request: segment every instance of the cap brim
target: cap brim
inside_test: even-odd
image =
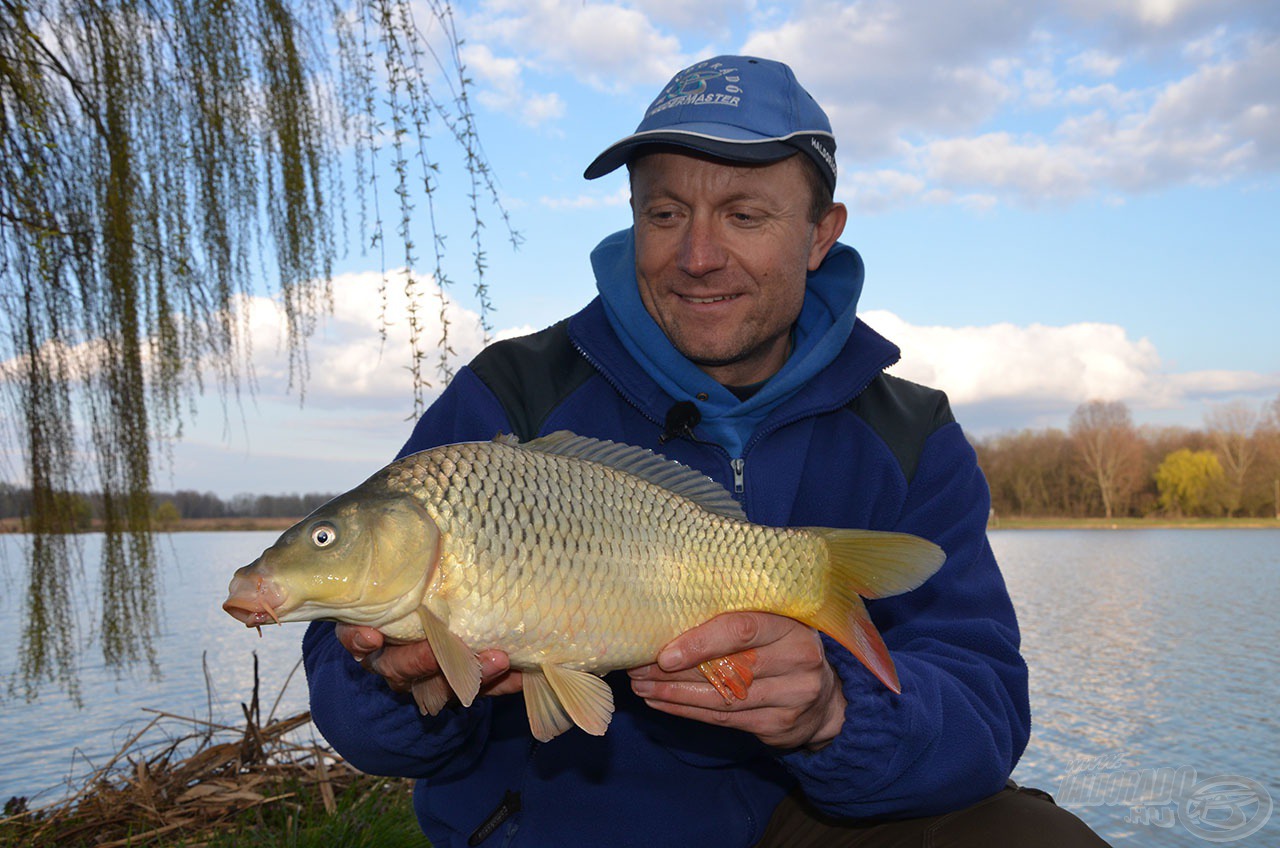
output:
[[[708,154],[725,160],[752,163],[766,163],[784,159],[796,153],[798,148],[787,142],[772,138],[732,140],[692,131],[666,129],[635,134],[616,142],[599,155],[583,172],[586,179],[595,179],[610,173],[628,162],[639,148],[654,145],[673,145]]]

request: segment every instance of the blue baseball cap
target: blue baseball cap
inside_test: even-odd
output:
[[[586,179],[602,177],[628,162],[641,147],[657,144],[676,145],[736,162],[769,163],[802,152],[814,160],[832,190],[836,182],[835,142],[828,117],[811,95],[798,83],[792,70],[784,63],[753,57],[725,55],[702,61],[677,73],[652,103],[634,133],[609,146],[583,172]]]

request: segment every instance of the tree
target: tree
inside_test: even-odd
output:
[[[1028,430],[997,436],[975,445],[992,493],[992,502],[997,514],[1028,515],[1070,514],[1079,480],[1071,469],[1066,434],[1056,428],[1037,432]]]
[[[1123,402],[1107,402],[1096,400],[1080,405],[1070,419],[1069,432],[1085,472],[1099,492],[1106,518],[1113,518],[1115,512],[1136,489],[1141,479],[1141,443],[1127,407]]]
[[[422,262],[409,227],[415,205],[425,200],[425,220],[433,226],[439,165],[428,143],[428,123],[442,125],[469,175],[476,296],[487,315],[480,213],[486,195],[497,203],[467,99],[468,86],[449,7],[433,0],[425,4],[438,50],[432,50],[408,0],[358,0],[351,6],[323,0],[47,0],[38,4],[0,0],[0,369],[11,444],[19,445],[32,496],[32,541],[21,665],[29,697],[39,681],[55,678],[75,694],[71,553],[59,528],[69,523],[57,493],[95,486],[101,490],[104,531],[100,641],[108,665],[155,661],[148,638],[155,588],[150,491],[156,445],[179,436],[188,401],[210,381],[226,398],[239,396],[247,355],[247,320],[240,306],[259,285],[276,294],[287,316],[294,387],[306,383],[305,340],[326,303],[339,230],[345,232],[346,156],[353,160],[362,239],[386,255],[381,195],[394,193],[406,286],[418,287]],[[417,315],[409,314],[415,415],[421,409],[426,349]],[[444,287],[443,235],[431,230],[426,271]]]
[[[1260,457],[1260,476],[1263,481],[1264,489],[1269,483],[1272,493],[1270,499],[1271,513],[1280,520],[1280,394],[1264,407],[1256,431]]]
[[[1180,449],[1168,455],[1160,465],[1155,474],[1162,507],[1178,516],[1202,514],[1212,511],[1213,507],[1220,502],[1223,478],[1223,470],[1216,454],[1208,450],[1196,451]]]
[[[1211,407],[1206,413],[1205,422],[1222,467],[1225,479],[1224,504],[1229,518],[1239,510],[1245,491],[1246,478],[1258,454],[1258,443],[1254,438],[1259,422],[1259,412],[1245,401],[1235,401]]]

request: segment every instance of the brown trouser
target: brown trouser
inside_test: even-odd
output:
[[[967,808],[942,815],[895,821],[853,822],[831,818],[808,804],[800,792],[792,792],[776,809],[757,848],[939,848],[977,848],[1033,846],[1037,848],[1095,848],[1108,845],[1076,816],[1056,805],[1049,794],[1036,789],[1019,787],[1011,781],[1005,789]]]

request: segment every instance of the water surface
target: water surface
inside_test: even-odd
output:
[[[1199,786],[1224,775],[1253,781],[1280,804],[1280,742],[1275,709],[1280,692],[1280,530],[996,530],[990,537],[1019,612],[1025,654],[1032,672],[1033,736],[1014,779],[1051,791],[1116,847],[1212,845],[1179,819],[1179,803],[1130,803],[1085,792],[1080,775],[1114,784],[1179,773]],[[144,670],[119,676],[104,669],[93,648],[85,654],[80,676],[85,705],[79,710],[57,689],[46,686],[34,704],[9,694],[0,706],[0,800],[16,794],[51,800],[110,755],[150,718],[147,707],[236,724],[252,689],[252,655],[260,655],[264,717],[299,657],[302,624],[265,628],[261,639],[220,610],[231,571],[255,557],[277,533],[174,533],[163,545],[163,617],[156,645],[163,677],[153,681]],[[22,610],[21,536],[0,537],[0,645],[0,670],[15,668]],[[1280,845],[1279,812],[1261,830],[1230,845]],[[306,708],[301,671],[282,697],[281,716]],[[86,562],[96,563],[98,536],[85,536]],[[90,591],[80,606],[87,622],[95,602]],[[202,671],[201,652],[208,656],[209,685]]]

